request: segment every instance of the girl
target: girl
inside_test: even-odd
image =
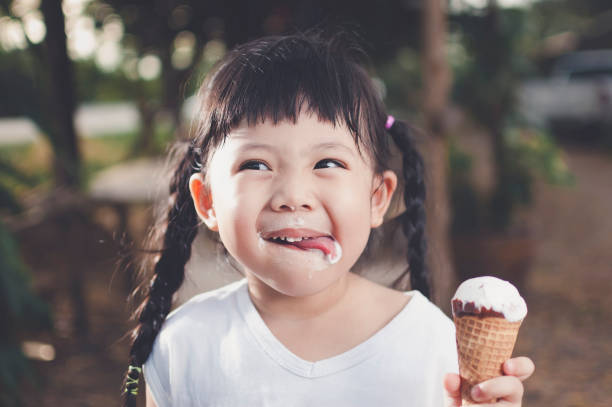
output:
[[[429,280],[425,264],[423,164],[403,123],[386,116],[382,103],[365,69],[359,63],[360,50],[347,39],[297,35],[260,39],[234,49],[216,67],[201,87],[201,103],[195,137],[178,165],[170,187],[171,197],[160,255],[155,259],[154,273],[138,315],[125,390],[127,404],[134,404],[141,372],[147,380],[147,406],[460,406],[458,367],[453,323],[429,301]],[[371,229],[380,226],[398,182],[395,173],[388,169],[391,138],[403,153],[404,200],[403,229],[407,238],[411,291],[403,291],[401,275],[393,289],[381,286],[350,272],[367,245]],[[245,278],[217,290],[198,295],[168,315],[174,294],[181,284],[200,220],[215,233]],[[498,399],[497,406],[520,406],[523,388],[521,383],[534,369],[528,358],[514,358],[504,364],[505,376],[485,382],[474,391],[476,400]]]

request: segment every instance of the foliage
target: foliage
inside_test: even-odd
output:
[[[103,72],[98,69],[93,61],[89,60],[75,61],[75,70],[77,98],[80,102],[113,102],[138,99],[140,97],[154,101],[159,98],[161,90],[161,85],[159,80],[151,80],[149,81],[128,79],[121,71]]]
[[[20,401],[19,386],[22,380],[28,378],[35,378],[35,374],[19,346],[20,336],[27,329],[52,328],[51,315],[47,305],[31,291],[29,277],[25,267],[20,258],[17,245],[6,227],[0,221],[0,324],[3,328],[3,333],[0,339],[0,406],[18,406]],[[3,193],[7,192],[3,189]]]
[[[448,150],[449,172],[450,203],[453,213],[451,220],[451,232],[454,234],[465,234],[480,230],[483,224],[483,214],[484,212],[482,202],[475,189],[471,180],[471,176],[473,164],[473,158],[468,154],[460,150],[455,141],[451,139]]]
[[[30,179],[19,172],[8,163],[3,160],[0,155],[0,211],[5,210],[11,213],[17,213],[22,208],[11,192],[11,186],[16,183],[26,183],[31,185],[31,179]]]
[[[50,184],[52,180],[50,171],[51,159],[51,148],[46,140],[41,140],[35,143],[25,143],[0,147],[0,189],[6,200],[0,200],[0,214],[4,212],[16,213],[21,209],[18,201],[23,194],[36,188],[47,188]],[[17,205],[10,205],[11,199]]]
[[[545,131],[532,128],[510,127],[505,134],[505,141],[510,152],[510,156],[516,164],[516,167],[524,171],[532,172],[530,169],[537,173],[547,182],[554,185],[558,185],[571,186],[575,184],[575,177],[569,170],[562,158],[560,150],[556,143],[550,134]],[[529,204],[529,199],[522,201]]]
[[[408,47],[402,47],[397,50],[395,57],[386,62],[379,64],[377,71],[383,79],[385,86],[385,103],[391,110],[398,109],[415,112],[420,110],[422,102],[420,95],[422,87],[422,80],[420,56],[416,50]]]
[[[19,210],[18,199],[34,189],[45,189],[51,184],[51,176],[49,170],[51,163],[51,154],[50,147],[46,141],[41,140],[32,143],[0,147],[0,211]],[[136,132],[102,134],[97,137],[81,139],[80,147],[83,157],[83,173],[84,187],[100,171],[108,167],[125,161],[130,155],[137,136]],[[160,154],[164,152],[172,138],[172,129],[168,124],[158,123],[154,130],[154,152]]]
[[[527,57],[529,49],[535,41],[532,35],[526,10],[510,9],[504,10],[490,4],[482,13],[466,13],[453,17],[453,31],[464,51],[463,63],[454,65],[456,81],[453,91],[455,100],[466,109],[469,115],[486,130],[492,139],[494,162],[495,185],[491,196],[484,200],[475,195],[465,174],[466,168],[458,167],[459,174],[451,174],[451,181],[459,184],[451,186],[452,202],[456,218],[454,228],[455,232],[472,233],[485,230],[503,232],[511,227],[515,210],[531,202],[533,175],[540,172],[548,182],[566,184],[571,183],[569,172],[564,168],[560,153],[552,138],[540,131],[522,126],[517,111],[516,90],[521,81],[534,72],[535,68]],[[451,156],[451,167],[465,160],[453,149]]]
[[[0,325],[4,331],[0,338],[0,406],[15,406],[20,404],[19,385],[23,379],[35,379],[36,375],[29,364],[19,345],[22,334],[28,329],[50,329],[52,325],[50,311],[47,305],[32,292],[28,272],[20,257],[19,249],[7,227],[0,220]],[[0,213],[19,213],[21,207],[13,192],[20,187],[31,188],[36,184],[36,177],[23,173],[1,154],[0,159]],[[19,149],[12,148],[13,153]]]
[[[464,49],[465,57],[462,64],[454,66],[455,81],[453,91],[453,99],[467,109],[474,119],[489,129],[503,128],[505,121],[513,115],[516,106],[515,91],[521,79],[526,77],[534,70],[527,56],[527,45],[530,41],[527,37],[527,15],[525,11],[514,9],[507,10],[491,9],[483,14],[463,14],[452,17],[452,30]]]
[[[454,141],[450,145],[449,151],[450,185],[451,204],[454,214],[451,227],[453,234],[459,235],[480,233],[484,229],[506,230],[511,224],[513,220],[512,214],[516,208],[531,204],[533,182],[538,177],[549,184],[561,186],[571,186],[575,184],[575,178],[563,161],[558,147],[550,135],[544,131],[515,126],[506,128],[503,135],[503,141],[507,154],[508,163],[506,167],[503,188],[495,188],[491,196],[482,196],[476,190],[471,179],[473,159],[470,155],[460,150]]]
[[[40,95],[40,81],[35,74],[35,68],[36,63],[31,53],[24,51],[15,50],[9,53],[0,52],[0,89],[2,89],[0,97],[0,117],[11,116],[27,116],[40,124],[42,119],[42,105]]]
[[[18,247],[8,230],[4,225],[0,223],[0,258],[0,299],[2,326],[11,326],[15,328],[29,328],[50,327],[50,317],[47,305],[37,297],[30,292],[30,279],[27,272],[26,267],[20,259]],[[5,332],[3,340],[9,339],[11,333]]]

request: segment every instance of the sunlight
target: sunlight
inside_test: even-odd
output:
[[[71,16],[78,16],[83,14],[84,10],[87,5],[92,0],[63,0],[62,4],[62,8],[64,13],[67,18]]]
[[[66,30],[67,34],[68,48],[70,55],[73,59],[85,59],[94,55],[97,44],[95,29],[95,21],[90,17],[80,15],[70,19],[67,14],[66,19]]]
[[[19,22],[7,17],[0,17],[0,44],[4,50],[9,51],[16,49],[25,49],[27,44],[25,35],[22,26]]]
[[[161,71],[161,62],[159,58],[155,55],[149,54],[140,59],[138,63],[138,72],[141,78],[148,80],[152,80],[156,78],[160,75]]]
[[[119,42],[122,38],[124,34],[124,26],[122,21],[120,17],[115,14],[111,14],[104,19],[102,30],[102,34],[103,38],[107,41]]]
[[[13,1],[10,7],[13,15],[20,18],[23,17],[30,12],[39,8],[40,4],[40,0],[13,0]]]
[[[224,42],[219,40],[214,39],[207,42],[203,51],[204,55],[204,59],[209,63],[214,63],[222,58],[226,51],[226,47]]]
[[[23,17],[24,31],[28,38],[33,44],[37,44],[43,41],[46,35],[46,26],[44,23],[42,14],[39,10],[35,10],[28,13]]]
[[[28,358],[41,361],[53,361],[56,355],[55,348],[50,344],[34,341],[24,341],[22,344],[22,351]]]
[[[173,44],[174,50],[172,54],[172,65],[177,69],[186,69],[192,62],[194,54],[194,50],[196,43],[196,37],[191,31],[181,31],[176,37]]]
[[[449,9],[453,12],[460,12],[468,10],[473,8],[480,9],[486,7],[490,0],[451,0],[449,5]],[[498,6],[507,8],[516,7],[527,7],[531,5],[535,0],[497,0],[496,2]]]
[[[106,72],[111,72],[115,70],[119,65],[121,61],[122,57],[121,50],[120,46],[118,42],[110,41],[103,41],[101,45],[96,49],[95,60],[97,66],[102,70]]]

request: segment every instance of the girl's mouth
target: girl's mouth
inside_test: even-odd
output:
[[[335,239],[331,235],[309,236],[303,236],[295,237],[289,236],[279,233],[281,231],[274,233],[268,233],[266,237],[262,236],[260,237],[270,243],[280,245],[290,249],[306,251],[313,250],[317,250],[321,251],[331,264],[335,264],[341,257],[341,247]],[[294,233],[285,233],[288,234],[297,235]]]

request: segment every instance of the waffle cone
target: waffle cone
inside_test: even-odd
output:
[[[503,363],[511,357],[520,325],[522,321],[512,322],[500,317],[482,317],[467,315],[459,317],[454,317],[461,383],[462,406],[477,404],[470,397],[472,387],[480,382],[503,375],[502,368]]]

